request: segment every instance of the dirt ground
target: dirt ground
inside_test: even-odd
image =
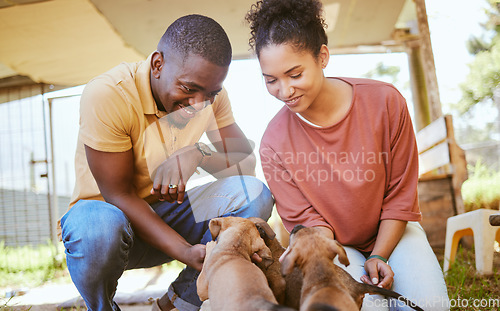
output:
[[[154,299],[163,296],[171,282],[176,278],[182,267],[173,267],[171,268],[160,268],[142,269],[126,271],[119,281],[115,300],[123,311],[148,311],[152,309],[150,298]],[[86,310],[84,303],[74,285],[68,279],[67,283],[47,284],[38,288],[28,289],[24,295],[16,296],[11,299],[7,302],[6,298],[0,298],[0,311],[59,311],[63,309],[71,311],[82,311]],[[500,268],[500,253],[495,253],[494,260],[494,267]],[[444,250],[438,249],[435,253],[439,260],[443,259]]]
[[[119,281],[115,300],[123,311],[146,311],[152,308],[150,299],[160,298],[167,290],[169,285],[177,276],[180,270],[178,269],[152,268],[126,271]],[[4,308],[8,311],[52,311],[64,309],[69,310],[86,310],[85,305],[74,285],[69,281],[65,284],[49,284],[36,288],[28,289],[24,295],[14,296],[8,302],[6,298],[0,298],[0,311]]]
[[[23,306],[12,306],[11,309],[13,311],[48,311],[61,310],[57,304],[47,304],[43,305]],[[138,304],[134,305],[120,305],[121,311],[148,311],[152,308],[150,304]],[[70,309],[66,309],[64,310],[73,311],[82,310],[82,308],[72,308]],[[87,308],[83,308],[85,310]]]

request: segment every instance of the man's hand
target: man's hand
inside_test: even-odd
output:
[[[361,281],[368,284],[376,285],[383,288],[391,289],[394,279],[394,274],[391,268],[388,264],[381,260],[376,258],[371,258],[364,263],[365,271],[369,274],[361,276]]]
[[[146,201],[136,195],[134,184],[134,156],[132,148],[125,152],[111,153],[98,151],[86,146],[85,147],[88,163],[103,196],[107,202],[119,208],[128,218],[136,234],[142,239],[169,256],[186,264],[196,269],[201,270],[203,260],[205,256],[205,245],[192,245],[160,218]]]
[[[199,150],[194,146],[187,146],[175,152],[159,166],[154,174],[153,185],[151,192],[151,194],[156,196],[161,201],[176,202],[180,204],[183,202],[185,194],[186,182],[194,173],[203,156]]]
[[[201,271],[206,254],[206,246],[202,244],[196,244],[187,249],[187,251],[185,257],[186,259],[182,261],[187,265],[197,270],[197,271]]]

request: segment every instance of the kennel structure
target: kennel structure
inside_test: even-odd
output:
[[[182,15],[196,13],[209,16],[220,22],[227,32],[232,44],[234,59],[254,58],[248,46],[249,31],[243,17],[255,0],[225,0],[177,2],[160,0],[126,0],[118,2],[111,0],[11,0],[0,2],[0,105],[0,240],[9,245],[39,244],[49,240],[55,242],[55,222],[66,209],[68,199],[65,180],[67,174],[56,173],[67,169],[56,151],[61,145],[55,136],[62,132],[53,128],[59,126],[64,133],[64,124],[56,124],[61,120],[54,116],[54,111],[62,108],[65,99],[55,99],[48,95],[51,91],[82,85],[95,76],[124,61],[130,62],[144,59],[153,51],[166,26]],[[329,47],[334,54],[354,54],[404,52],[408,55],[416,128],[420,129],[442,115],[425,5],[425,0],[323,0]],[[74,103],[76,96],[67,101]],[[68,150],[74,146],[62,146]]]

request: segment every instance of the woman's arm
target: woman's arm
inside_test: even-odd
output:
[[[385,191],[379,228],[372,255],[377,255],[388,259],[404,233],[408,221],[419,221],[421,217],[418,205],[417,183],[418,179],[418,154],[414,131],[406,102],[399,92],[393,92],[388,96],[387,105],[390,122],[391,156],[389,182]],[[368,275],[362,277],[362,282],[375,284],[381,287],[388,288],[392,286],[394,274],[389,265],[379,258],[371,258],[365,262],[365,269]]]
[[[381,221],[374,248],[371,255],[377,255],[387,259],[390,255],[400,240],[406,228],[407,222],[405,221],[388,219]],[[382,260],[377,258],[371,258],[365,262],[365,269],[368,275],[362,276],[361,280],[366,283],[377,285],[384,288],[390,289],[392,286],[394,274],[389,265]]]

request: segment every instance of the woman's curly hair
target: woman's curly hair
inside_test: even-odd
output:
[[[318,0],[259,0],[257,3],[253,4],[246,16],[246,21],[250,24],[251,34],[249,41],[250,47],[254,49],[258,57],[262,48],[270,44],[278,44],[289,43],[300,50],[306,49],[312,52],[314,56],[318,56],[320,49],[323,44],[327,45],[328,41],[325,30],[326,26],[322,13],[322,3]]]

